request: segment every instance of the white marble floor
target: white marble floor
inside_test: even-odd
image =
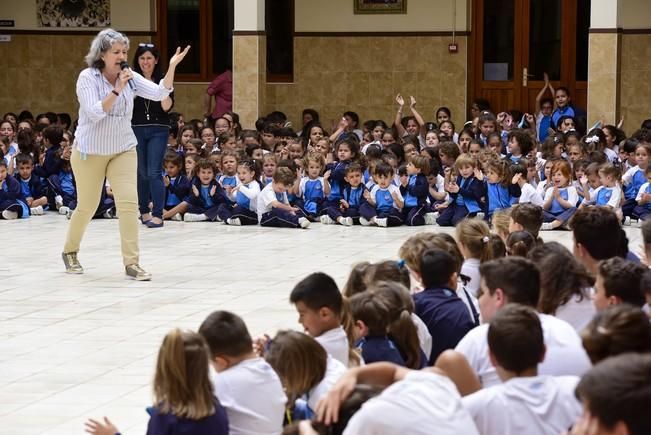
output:
[[[125,434],[145,433],[147,418],[145,408],[151,401],[150,387],[157,350],[164,335],[173,327],[196,329],[207,314],[216,309],[231,310],[243,316],[253,334],[274,333],[278,328],[298,328],[296,313],[288,302],[288,294],[295,283],[310,272],[321,271],[331,274],[342,286],[352,264],[365,260],[396,259],[399,246],[407,237],[424,228],[349,228],[316,224],[307,230],[268,229],[257,227],[228,227],[222,224],[169,222],[163,229],[141,229],[141,264],[155,276],[151,283],[125,280],[121,263],[116,220],[100,220],[91,222],[79,257],[87,273],[79,276],[65,275],[60,255],[68,221],[60,216],[51,214],[21,221],[0,221],[0,232],[3,248],[0,264],[0,424],[2,434],[81,434],[86,417],[109,416]],[[570,232],[544,233],[545,240],[558,240],[570,247]],[[639,229],[628,227],[630,246],[637,251],[640,243]],[[426,231],[442,231],[437,227],[426,227]]]

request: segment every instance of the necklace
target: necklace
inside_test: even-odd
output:
[[[150,116],[149,109],[151,101],[147,99],[143,99],[143,100],[145,107],[146,114],[146,118],[149,122],[150,119]]]

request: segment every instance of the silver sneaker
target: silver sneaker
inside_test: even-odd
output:
[[[72,252],[70,253],[62,253],[62,258],[66,269],[66,273],[73,274],[83,274],[84,271],[77,257],[77,252]]]
[[[144,270],[137,264],[133,264],[125,267],[125,271],[126,275],[138,281],[149,281],[152,279],[152,275]]]

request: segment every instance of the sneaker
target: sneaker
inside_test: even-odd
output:
[[[133,264],[125,267],[125,271],[126,275],[138,281],[151,281],[152,275],[144,270],[137,264]]]
[[[59,214],[63,215],[67,215],[70,210],[69,207],[65,206],[60,206],[58,209]]]
[[[363,217],[360,217],[360,224],[363,226],[370,226],[371,224],[371,222]]]
[[[60,195],[56,195],[58,196],[55,196],[55,200],[56,208],[58,209],[63,206],[63,200],[61,196]]]
[[[544,231],[554,230],[555,228],[553,227],[551,222],[547,222],[549,223],[543,223],[541,227],[541,230]]]
[[[436,219],[438,218],[439,214],[438,212],[429,212],[431,213],[426,213],[424,216],[425,224],[428,225],[435,225],[436,223]]]
[[[178,213],[176,214],[170,218],[170,220],[175,221],[183,221],[183,218],[180,213]]]
[[[378,226],[383,227],[387,227],[387,218],[376,218],[375,222]]]
[[[631,218],[628,216],[626,216],[624,221],[623,225],[630,226],[631,224]]]
[[[329,216],[330,215],[325,214],[320,217],[320,221],[322,224],[326,224],[328,225],[337,223]]]
[[[345,226],[353,226],[354,222],[352,217],[343,217],[341,220],[341,224]]]
[[[31,215],[43,215],[44,213],[43,207],[42,206],[38,206],[36,207],[30,208],[30,211]]]
[[[185,222],[195,222],[206,221],[207,219],[206,215],[204,214],[200,214],[186,213],[183,218]]]
[[[3,212],[2,210],[2,217],[6,220],[13,220],[18,218],[18,213],[13,211],[8,210],[4,210]]]
[[[62,253],[62,258],[66,269],[66,273],[71,274],[83,274],[84,271],[77,257],[77,252],[71,252],[69,253]]]
[[[241,220],[238,218],[230,218],[226,220],[226,223],[229,225],[237,226],[241,226]]]
[[[66,213],[66,217],[69,221],[71,218],[74,210],[68,209],[68,211]]]
[[[298,222],[302,229],[303,228],[308,228],[310,225],[310,221],[306,218],[304,217],[302,217],[298,219]]]
[[[115,217],[115,209],[112,207],[111,207],[102,214],[104,215],[102,215],[104,218],[111,219]]]

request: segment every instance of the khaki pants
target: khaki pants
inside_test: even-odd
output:
[[[119,218],[119,227],[123,260],[125,266],[139,263],[137,188],[136,180],[137,176],[137,160],[136,149],[113,155],[88,155],[83,161],[78,150],[74,150],[71,157],[71,163],[76,183],[78,202],[70,221],[64,249],[64,253],[79,252],[81,240],[89,223],[94,215],[99,204],[101,193],[104,188],[104,177],[108,179],[115,198],[116,207]]]

